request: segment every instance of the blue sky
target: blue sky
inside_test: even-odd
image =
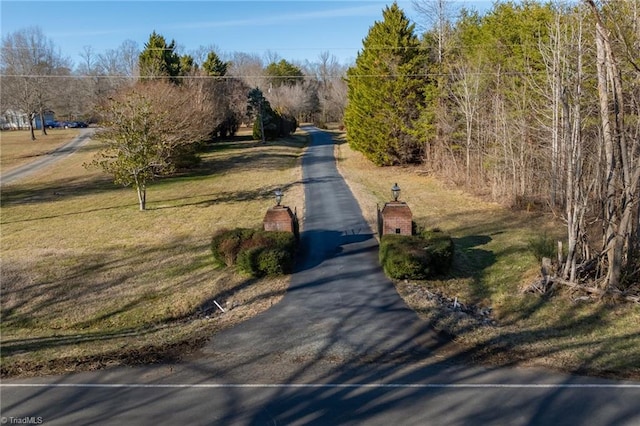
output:
[[[262,56],[271,53],[292,62],[317,62],[321,52],[328,52],[345,65],[353,62],[370,27],[382,18],[382,10],[393,1],[344,0],[340,1],[273,1],[223,0],[179,1],[90,1],[9,1],[1,0],[0,5],[2,36],[32,26],[40,27],[47,38],[75,63],[81,62],[80,54],[88,45],[97,53],[117,48],[126,40],[134,40],[141,50],[154,29],[169,41],[174,39],[184,54],[204,46],[216,46],[218,54],[241,52]],[[398,0],[398,4],[411,19],[418,19],[411,1]],[[482,2],[467,1],[467,7],[477,8]]]

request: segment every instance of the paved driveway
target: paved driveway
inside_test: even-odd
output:
[[[166,425],[180,424],[261,425],[352,424],[385,425],[640,425],[640,383],[618,382],[550,373],[531,369],[485,368],[468,366],[456,359],[454,346],[439,337],[404,304],[377,264],[377,244],[350,191],[336,169],[331,139],[327,134],[313,130],[313,142],[302,160],[307,201],[302,236],[303,256],[289,290],[281,302],[267,312],[214,336],[196,357],[176,365],[124,368],[40,379],[4,381],[0,389],[3,419],[31,416],[48,424],[95,424]]]
[[[262,315],[216,337],[204,350],[206,354],[217,355],[225,359],[244,354],[263,357],[282,357],[308,360],[329,358],[339,362],[356,359],[372,360],[428,356],[433,348],[441,344],[435,333],[406,306],[380,268],[377,259],[378,244],[348,187],[336,168],[333,151],[334,146],[329,134],[318,132],[314,134],[314,142],[303,157],[303,176],[306,204],[302,242],[302,260],[292,279],[290,289],[281,302]]]
[[[79,135],[68,143],[52,151],[38,160],[24,165],[3,174],[0,178],[0,185],[12,183],[39,171],[43,168],[75,152],[80,147],[89,141],[94,133],[96,129],[88,128],[79,129]]]

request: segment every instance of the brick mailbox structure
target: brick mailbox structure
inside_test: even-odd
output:
[[[296,229],[295,222],[296,224],[296,215],[292,212],[290,208],[286,206],[276,205],[276,206],[269,208],[266,213],[263,221],[264,231],[282,231],[295,233]]]
[[[283,197],[283,192],[278,188],[274,193],[276,201],[276,205],[268,209],[263,220],[263,226],[265,231],[280,231],[293,233],[297,239],[299,238],[298,231],[298,220],[296,212],[292,212],[289,207],[281,205],[281,201]]]
[[[406,203],[397,201],[396,201],[386,203],[381,211],[379,211],[379,226],[381,235],[391,234],[406,235],[412,235],[412,212]]]
[[[382,210],[377,206],[377,212],[378,232],[379,236],[390,234],[403,235],[407,235],[411,236],[413,232],[412,212],[405,202],[397,201],[401,190],[397,183],[391,189],[394,201],[386,202]]]

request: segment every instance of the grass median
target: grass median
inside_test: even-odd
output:
[[[412,209],[414,220],[425,228],[438,228],[452,236],[455,244],[455,254],[451,273],[438,279],[419,281],[396,280],[395,285],[407,304],[441,331],[453,337],[463,355],[475,361],[495,365],[517,365],[536,366],[569,372],[608,377],[640,379],[640,307],[636,304],[616,304],[584,298],[563,289],[548,298],[521,292],[539,274],[540,264],[529,248],[531,241],[545,235],[551,238],[563,238],[562,224],[545,214],[532,212],[516,212],[445,185],[430,176],[420,167],[375,167],[360,154],[350,149],[341,133],[335,133],[339,169],[348,182],[372,228],[376,229],[376,206],[390,200],[392,185],[397,182],[402,189],[401,197]],[[451,307],[451,302],[476,307],[491,320],[485,321]]]
[[[303,132],[286,139],[262,144],[254,142],[246,132],[231,140],[217,143],[203,155],[201,165],[190,173],[159,180],[149,185],[147,211],[139,212],[134,189],[117,187],[100,170],[88,170],[82,165],[89,162],[99,147],[92,141],[73,155],[63,159],[38,174],[2,188],[1,222],[2,232],[1,376],[21,376],[93,369],[108,365],[144,363],[178,358],[199,345],[217,330],[228,327],[267,309],[282,297],[288,285],[288,277],[254,279],[215,268],[209,244],[215,230],[227,227],[259,227],[268,207],[274,204],[273,191],[281,187],[285,194],[284,203],[299,210],[304,206],[299,159],[308,139]],[[228,310],[223,315],[216,302]]]

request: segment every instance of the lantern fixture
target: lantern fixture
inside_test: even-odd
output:
[[[282,191],[278,188],[274,193],[276,201],[276,205],[279,206],[280,206],[283,195]]]
[[[400,188],[396,182],[393,187],[391,189],[394,202],[397,202],[400,194],[401,189]]]

